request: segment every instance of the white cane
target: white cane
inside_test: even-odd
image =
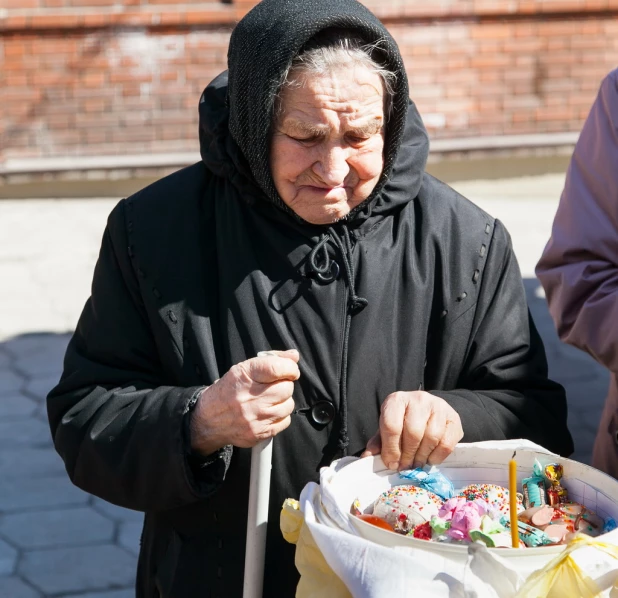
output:
[[[251,450],[251,459],[250,483],[245,558],[243,593],[243,598],[262,598],[267,530],[272,458],[272,438],[256,444]],[[257,357],[265,357],[276,354],[267,351],[263,351],[257,353]]]

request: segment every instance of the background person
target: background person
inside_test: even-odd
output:
[[[568,170],[564,189],[553,225],[551,238],[535,271],[545,290],[551,313],[561,339],[587,352],[611,371],[610,386],[594,447],[592,465],[618,478],[618,309],[618,69],[613,71],[605,78],[578,140]]]

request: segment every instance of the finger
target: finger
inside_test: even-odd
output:
[[[380,434],[378,431],[367,443],[365,450],[360,456],[362,458],[377,455],[381,453],[381,439]]]
[[[244,447],[251,447],[262,441],[270,439],[283,431],[291,424],[291,418],[289,415],[274,422],[269,423],[261,421],[253,423],[246,438],[241,439],[236,446]]]
[[[447,423],[446,416],[444,412],[440,410],[432,413],[429,418],[420,444],[417,449],[412,461],[414,468],[419,467],[423,467],[427,462],[429,456],[436,448],[440,443],[446,431]]]
[[[432,465],[437,465],[443,462],[452,452],[457,444],[463,437],[463,430],[459,418],[458,421],[447,420],[445,433],[438,445],[428,457],[427,462]]]
[[[414,462],[418,449],[422,442],[431,414],[431,409],[425,402],[420,401],[412,403],[408,403],[404,420],[402,440],[402,452],[399,467],[400,469],[409,468]]]
[[[283,420],[292,414],[295,408],[295,403],[292,397],[288,397],[286,400],[264,409],[257,414],[257,419],[274,423]]]
[[[299,352],[295,349],[291,349],[283,351],[274,350],[264,351],[258,352],[258,357],[278,356],[281,357],[291,359],[297,363],[300,358]]]
[[[398,469],[401,453],[401,439],[406,408],[406,402],[400,399],[396,393],[388,396],[383,405],[379,424],[382,449],[381,451],[382,459],[389,469],[395,470]]]
[[[300,376],[300,371],[297,363],[292,359],[285,357],[274,356],[253,358],[240,364],[240,366],[248,378],[253,381],[267,384],[281,380],[297,380]]]
[[[268,429],[271,437],[275,436],[283,431],[288,428],[291,423],[291,418],[292,417],[288,416],[270,425]]]
[[[293,396],[294,390],[294,382],[285,380],[269,384],[255,384],[252,388],[252,395],[254,392],[255,400],[258,400],[265,407],[286,401]]]

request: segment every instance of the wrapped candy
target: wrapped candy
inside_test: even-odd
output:
[[[451,522],[436,516],[433,516],[430,521],[430,525],[432,529],[436,534],[438,536],[446,536],[447,531],[450,529]]]
[[[536,459],[533,468],[533,476],[522,480],[523,500],[525,508],[539,507],[546,504],[547,502],[545,486],[545,480],[543,476],[542,466]]]
[[[607,533],[615,530],[618,526],[616,522],[613,518],[608,518],[604,523],[603,529],[603,533]]]
[[[420,487],[432,492],[440,497],[445,501],[453,497],[455,493],[452,482],[441,473],[438,468],[433,466],[428,470],[418,468],[411,470],[404,470],[398,473],[400,477],[410,481],[412,485]]]
[[[486,514],[481,520],[480,529],[469,531],[470,539],[475,542],[479,541],[483,542],[486,546],[491,548],[498,547],[511,547],[512,543],[511,535],[501,523],[493,519]]]
[[[519,536],[526,546],[531,547],[536,547],[555,543],[544,531],[526,524],[521,521],[518,521]],[[510,530],[510,521],[508,517],[503,517],[500,522],[504,526]]]
[[[567,502],[568,496],[567,490],[560,485],[560,481],[563,476],[563,467],[559,464],[556,463],[545,466],[545,475],[552,485],[547,491],[547,502],[552,506],[557,506],[563,503]]]
[[[440,508],[439,515],[444,521],[450,522],[450,526],[446,532],[447,536],[454,540],[470,540],[469,531],[480,529],[483,516],[487,514],[488,510],[488,504],[480,500],[472,501],[467,501],[463,498],[452,498],[445,502],[443,506]]]
[[[360,506],[360,502],[358,498],[356,498],[353,502],[350,509],[350,513],[357,516],[362,514],[362,511]]]

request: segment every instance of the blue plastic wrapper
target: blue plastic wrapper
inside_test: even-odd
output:
[[[615,530],[618,526],[616,522],[613,518],[609,518],[607,519],[606,519],[604,524],[603,533],[607,533]]]
[[[545,532],[539,529],[519,521],[518,522],[519,537],[527,547],[535,547],[553,544],[553,542]],[[508,517],[502,517],[500,523],[505,527],[510,530],[510,521]]]
[[[423,488],[434,493],[445,500],[452,498],[455,494],[454,486],[450,480],[437,468],[433,466],[428,470],[421,468],[417,468],[413,470],[404,470],[398,473],[400,477],[409,481],[412,485]]]

